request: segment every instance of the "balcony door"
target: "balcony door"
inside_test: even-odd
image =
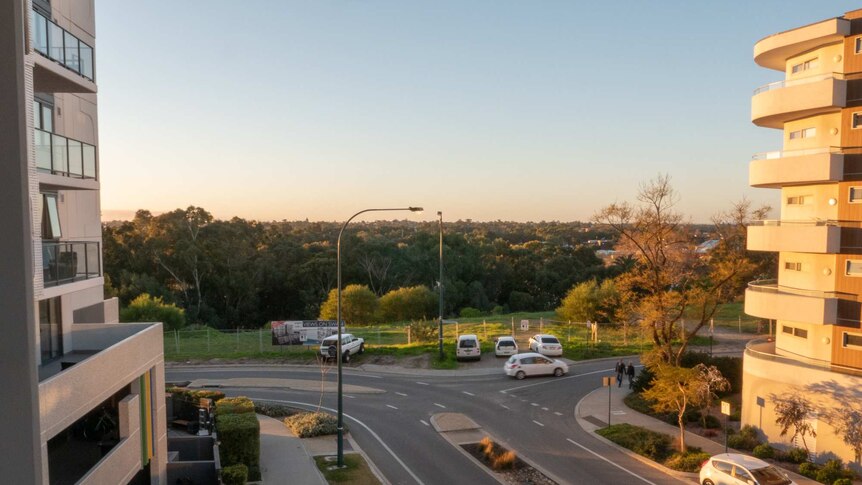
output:
[[[63,355],[62,344],[61,307],[60,298],[57,297],[39,301],[39,324],[40,336],[41,360],[43,364],[51,360],[59,357]]]

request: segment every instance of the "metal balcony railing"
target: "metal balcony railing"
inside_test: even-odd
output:
[[[833,147],[822,147],[818,148],[793,150],[782,150],[756,153],[752,156],[752,160],[762,160],[786,158],[792,157],[832,153],[840,154],[842,152],[841,148]]]
[[[34,10],[32,20],[34,49],[44,56],[58,63],[68,69],[92,81],[94,77],[94,63],[93,48],[38,12]]]
[[[100,242],[56,242],[44,241],[42,245],[43,267],[43,283],[45,288],[101,276],[100,253]]]
[[[831,298],[856,301],[858,296],[851,293],[831,291],[826,291],[802,289],[779,285],[776,279],[767,279],[754,281],[748,283],[748,289],[752,291],[767,293],[781,293],[793,295],[824,299]]]
[[[89,179],[96,179],[96,151],[95,146],[36,128],[34,128],[34,138],[36,157],[36,163],[38,171],[71,177]]]
[[[829,73],[827,74],[818,75],[802,78],[773,82],[756,88],[753,93],[755,95],[771,90],[811,83],[830,79],[843,80],[844,76],[839,73]]]

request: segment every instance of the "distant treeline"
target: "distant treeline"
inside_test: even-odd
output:
[[[104,269],[108,296],[118,296],[123,306],[144,292],[184,308],[189,323],[202,323],[218,327],[258,327],[271,320],[316,318],[330,290],[336,286],[336,241],[341,222],[257,222],[240,219],[218,220],[202,208],[191,207],[153,216],[149,211],[138,211],[133,221],[107,223],[104,227]],[[616,274],[624,268],[606,267],[594,252],[599,247],[586,241],[613,237],[587,223],[538,222],[534,223],[456,221],[444,223],[444,302],[446,315],[457,314],[461,308],[470,307],[485,311],[525,311],[554,309],[572,285],[594,278],[600,280]],[[439,228],[437,222],[402,221],[352,222],[342,238],[342,262],[343,284],[366,284],[378,297],[396,288],[423,285],[437,292]]]

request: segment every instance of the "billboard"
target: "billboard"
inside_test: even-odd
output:
[[[272,345],[318,345],[325,338],[338,332],[337,325],[335,320],[305,320],[301,321],[275,321],[271,322]],[[342,332],[345,332],[345,327],[342,321]]]

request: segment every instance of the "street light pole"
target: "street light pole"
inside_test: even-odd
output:
[[[439,273],[440,273],[438,282],[439,288],[439,357],[441,361],[444,359],[443,342],[443,232],[442,211],[438,211],[437,213],[439,220]]]
[[[424,209],[420,207],[408,207],[406,208],[368,209],[357,212],[346,221],[342,226],[338,235],[337,242],[337,312],[336,316],[337,338],[337,451],[337,466],[340,468],[344,466],[343,449],[343,409],[342,362],[343,358],[342,349],[342,327],[341,304],[342,273],[341,270],[341,240],[343,233],[350,221],[359,215],[367,212],[378,211],[403,211],[420,212]]]

